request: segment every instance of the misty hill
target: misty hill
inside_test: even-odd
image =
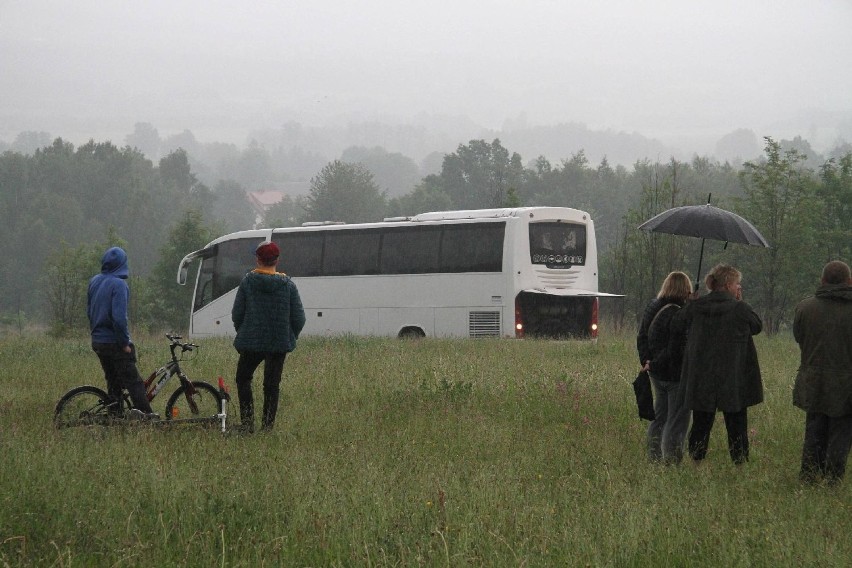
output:
[[[270,127],[252,130],[241,145],[229,140],[199,140],[189,129],[162,136],[157,125],[136,122],[133,132],[109,140],[119,146],[128,145],[137,149],[154,162],[180,148],[186,150],[194,172],[201,181],[212,187],[221,180],[237,180],[246,191],[274,189],[293,192],[291,184],[307,182],[332,160],[363,162],[376,176],[381,188],[394,197],[408,193],[423,177],[440,172],[443,157],[473,140],[498,140],[511,152],[519,154],[525,164],[532,164],[540,155],[556,165],[582,151],[590,164],[597,165],[605,158],[610,165],[630,168],[639,161],[691,160],[696,155],[734,164],[760,157],[765,133],[741,128],[702,145],[711,151],[674,145],[638,132],[593,129],[580,122],[567,122],[550,125],[529,125],[524,116],[505,121],[501,129],[488,129],[465,116],[420,113],[412,117],[364,116],[335,117],[320,125],[289,120]],[[26,154],[50,145],[56,136],[75,142],[74,132],[23,131],[10,142],[0,140],[0,152],[10,150]],[[797,135],[789,144],[808,156],[809,167],[818,167],[823,157]],[[833,121],[834,132],[852,132],[852,119]],[[825,157],[841,155],[848,150],[848,143],[838,136],[835,151],[829,150]],[[84,143],[99,136],[93,132],[75,135]]]
[[[610,164],[629,166],[639,160],[648,159],[652,160],[665,159],[673,155],[679,155],[681,151],[667,146],[657,140],[646,137],[638,133],[617,132],[610,130],[591,130],[583,123],[564,123],[551,126],[537,126],[510,129],[494,133],[492,138],[500,138],[504,145],[519,153],[526,159],[533,159],[541,155],[554,162],[568,158],[582,150],[591,163],[598,164],[605,157]]]
[[[657,140],[635,133],[618,132],[610,130],[593,130],[581,123],[574,122],[547,126],[514,126],[510,124],[499,130],[485,128],[464,117],[433,117],[421,117],[407,125],[376,121],[352,122],[342,126],[307,126],[293,121],[276,128],[252,131],[248,137],[271,152],[282,151],[297,148],[305,152],[322,156],[330,160],[340,157],[346,149],[353,146],[368,147],[381,147],[390,152],[396,152],[414,159],[428,173],[434,173],[423,161],[430,161],[430,155],[452,153],[460,145],[475,139],[500,139],[505,147],[520,154],[526,162],[542,156],[554,162],[569,158],[582,150],[592,163],[599,163],[605,156],[611,164],[629,166],[639,160],[664,158],[683,154],[683,150],[669,147]]]

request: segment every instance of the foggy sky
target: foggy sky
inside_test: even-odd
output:
[[[488,128],[500,129],[507,120],[531,125],[579,122],[595,129],[635,132],[675,144],[719,137],[738,128],[752,128],[758,135],[822,137],[813,143],[834,143],[833,123],[852,120],[852,0],[602,0],[449,1],[365,0],[256,1],[188,0],[74,0],[0,0],[0,139],[10,143],[21,130],[43,130],[68,139],[110,139],[120,144],[136,122],[151,122],[164,136],[189,128],[199,140],[243,143],[251,129],[277,127],[290,119],[317,126],[338,121],[377,119],[407,122],[434,115],[465,116]]]

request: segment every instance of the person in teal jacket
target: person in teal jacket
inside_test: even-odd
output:
[[[90,279],[87,292],[87,313],[90,324],[92,348],[97,355],[104,372],[108,393],[113,401],[118,402],[122,397],[122,389],[127,389],[134,407],[133,412],[141,413],[140,417],[155,419],[160,417],[153,413],[137,365],[136,350],[130,336],[128,321],[128,307],[130,291],[126,281],[129,275],[129,266],[126,252],[121,247],[112,247],[105,252],[102,258],[101,272]],[[114,414],[120,414],[120,404],[116,404]]]
[[[255,250],[256,267],[243,278],[237,291],[232,311],[232,319],[236,333],[233,345],[239,354],[236,376],[242,429],[246,432],[254,432],[254,410],[252,384],[253,374],[260,364],[264,362],[264,404],[261,424],[264,430],[271,430],[276,418],[281,380],[286,356],[295,349],[297,340],[306,320],[300,297],[296,286],[287,275],[276,271],[280,253],[279,247],[274,242],[264,241]]]

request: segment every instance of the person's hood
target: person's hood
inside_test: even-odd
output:
[[[101,261],[101,273],[110,275],[124,279],[128,278],[129,274],[129,268],[126,251],[119,247],[112,247],[105,252]]]
[[[252,287],[256,290],[263,293],[271,293],[277,291],[288,279],[284,273],[272,273],[253,271],[248,274],[249,281]]]
[[[725,314],[735,309],[738,303],[735,297],[726,291],[714,291],[692,302],[691,307],[696,311],[705,315],[716,316]]]
[[[852,302],[852,286],[845,284],[839,284],[831,285],[827,284],[817,288],[816,297],[824,299],[828,299],[840,301],[848,301]]]

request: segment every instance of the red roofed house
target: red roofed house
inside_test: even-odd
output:
[[[265,214],[268,209],[282,200],[286,195],[284,191],[270,190],[262,190],[247,193],[247,197],[251,206],[255,213],[256,217],[256,225],[262,224]]]

